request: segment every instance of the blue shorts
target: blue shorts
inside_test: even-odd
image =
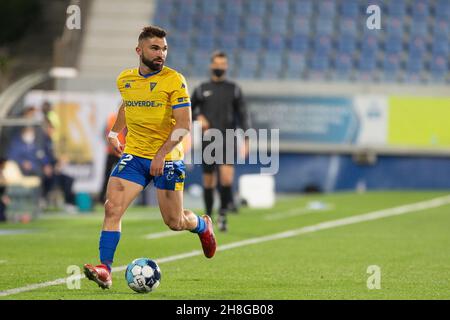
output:
[[[164,171],[163,175],[154,177],[150,175],[151,159],[144,158],[129,154],[123,154],[119,161],[113,170],[111,176],[120,178],[134,182],[143,186],[145,188],[153,179],[155,188],[176,191],[182,191],[184,187],[185,173],[185,166],[183,160],[173,161],[165,161]]]

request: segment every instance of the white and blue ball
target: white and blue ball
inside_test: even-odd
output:
[[[136,259],[128,265],[125,274],[125,278],[129,287],[133,290],[139,293],[147,293],[155,290],[159,286],[161,279],[161,272],[159,267],[156,262],[150,259],[146,258],[140,258]]]

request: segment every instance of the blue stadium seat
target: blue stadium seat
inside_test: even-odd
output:
[[[390,54],[394,53],[397,54],[403,51],[403,46],[402,37],[397,36],[393,36],[385,39],[385,49],[386,53]]]
[[[228,62],[229,70],[231,74],[233,69],[234,70],[237,65],[237,62],[235,57],[234,50],[231,50],[224,49],[220,50],[223,51],[226,53]]]
[[[356,23],[355,19],[351,18],[344,18],[339,20],[339,29],[341,34],[347,36],[352,36],[352,37],[356,36],[357,32],[358,32]]]
[[[269,34],[267,37],[267,43],[266,47],[268,51],[270,51],[274,53],[279,52],[280,56],[283,49],[284,51],[285,45],[285,39],[282,35],[278,34]]]
[[[319,17],[330,19],[331,19],[335,16],[336,12],[336,1],[332,0],[320,0],[322,1],[318,1],[318,13]]]
[[[424,66],[423,59],[414,55],[410,54],[406,65],[406,74],[405,81],[408,82],[417,82],[421,80],[422,78],[422,73],[424,70]]]
[[[189,33],[173,32],[170,37],[167,38],[168,44],[171,48],[175,49],[178,51],[186,51],[190,48],[191,44],[191,34]]]
[[[179,14],[175,16],[174,24],[173,24],[178,31],[189,32],[193,31],[194,25],[193,19],[193,15],[189,14]]]
[[[240,22],[241,21],[240,16],[232,14],[226,14],[223,18],[222,24],[223,32],[227,34],[237,34],[241,31],[241,27]]]
[[[418,36],[414,37],[411,37],[409,45],[409,51],[412,56],[417,57],[421,57],[421,59],[426,52],[427,51],[426,42],[425,38]]]
[[[351,55],[346,53],[341,53],[336,56],[335,63],[335,78],[344,80],[348,80],[350,79],[353,67],[353,61]]]
[[[443,55],[436,55],[432,57],[430,67],[430,74],[433,81],[443,82],[445,79],[448,73],[448,57]]]
[[[170,29],[172,28],[171,17],[169,13],[157,13],[154,17],[152,22],[154,25],[161,26],[165,26],[166,29]]]
[[[433,36],[436,37],[448,38],[450,34],[450,25],[448,20],[446,19],[436,19],[433,28]]]
[[[289,14],[290,9],[289,8],[289,1],[287,0],[275,0],[270,2],[269,1],[270,5],[269,10],[270,14],[276,17],[281,18],[286,18]]]
[[[331,37],[325,35],[319,36],[321,37],[316,38],[314,44],[315,54],[320,55],[328,55],[332,47]]]
[[[258,34],[255,34],[249,33],[244,35],[242,39],[242,43],[244,50],[252,51],[256,51],[262,48],[262,43],[263,39],[262,35]]]
[[[399,76],[400,66],[401,68],[400,59],[400,54],[396,53],[392,53],[390,54],[386,54],[385,57],[383,64],[384,78],[384,80],[391,81],[397,81]]]
[[[248,5],[248,13],[251,15],[255,16],[259,16],[261,17],[265,15],[266,11],[267,4],[265,0],[248,0],[244,2]]]
[[[293,2],[293,6],[294,16],[297,17],[304,17],[308,18],[312,15],[313,11],[313,1],[311,0],[297,0]]]
[[[200,14],[196,16],[197,26],[198,30],[201,31],[202,34],[206,33],[210,33],[210,34],[215,32],[217,28],[217,24],[218,18],[214,15],[204,15]]]
[[[313,80],[322,80],[327,77],[327,73],[330,67],[330,63],[329,58],[327,55],[314,54],[310,63],[310,67],[308,77],[309,78]]]
[[[281,74],[283,64],[282,57],[283,56],[279,55],[265,54],[262,59],[262,63],[261,78],[268,79],[275,79],[280,77],[280,72]]]
[[[418,21],[414,21],[411,25],[411,29],[410,30],[411,36],[420,36],[424,37],[428,35],[429,31],[428,24],[426,20],[416,20]]]
[[[285,34],[287,34],[288,28],[288,20],[284,18],[276,16],[272,16],[269,20],[268,23],[269,29],[268,29],[270,33]]]
[[[359,5],[357,1],[353,0],[342,0],[340,4],[340,9],[339,11],[342,17],[347,18],[351,18],[355,19],[358,17],[359,11]]]
[[[221,0],[199,0],[199,5],[200,11],[203,16],[213,15],[217,15],[220,14],[221,10]]]
[[[307,17],[295,17],[292,23],[292,33],[297,35],[300,34],[309,36],[309,35],[311,31],[311,23],[309,18]]]
[[[309,37],[305,35],[301,34],[294,34],[291,38],[291,42],[290,47],[293,52],[302,53],[306,53],[306,52],[309,48]]]
[[[373,79],[377,68],[377,62],[375,53],[371,51],[364,52],[362,52],[357,63],[358,68],[359,72],[357,75],[358,80],[367,81],[369,81]]]
[[[223,34],[218,37],[218,47],[222,50],[232,50],[232,51],[238,48],[239,46],[239,38],[237,35],[233,34]]]
[[[361,51],[366,54],[369,52],[378,52],[379,48],[379,44],[378,39],[376,36],[370,35],[363,40],[361,46]]]
[[[404,32],[403,19],[400,19],[396,17],[390,17],[386,19],[385,23],[386,27],[387,35],[391,37],[393,36],[397,36],[398,37],[402,36]]]
[[[247,33],[262,34],[264,30],[264,21],[262,17],[263,16],[251,16],[245,18],[244,21],[245,30]]]
[[[432,52],[433,56],[439,56],[441,55],[448,56],[450,52],[449,48],[450,44],[448,38],[435,37],[433,38],[432,47]]]
[[[305,67],[306,63],[305,60],[305,55],[297,53],[291,52],[289,52],[287,56],[287,67],[285,71],[285,77],[293,79],[297,79],[301,78],[304,71],[305,71]]]
[[[412,10],[412,18],[414,22],[425,20],[429,15],[429,6],[428,1],[420,0],[416,0],[411,4]]]
[[[183,17],[192,16],[197,12],[197,8],[196,4],[194,0],[184,0],[180,1],[176,2],[178,3],[174,3],[174,11],[176,11],[180,16],[182,15]]]
[[[167,65],[172,68],[182,73],[186,76],[188,75],[184,73],[188,72],[189,63],[188,54],[185,52],[174,50],[170,50],[170,52],[167,57]]]
[[[215,38],[213,35],[209,34],[198,34],[196,38],[195,45],[196,43],[196,50],[208,51],[210,52],[217,48],[216,44],[215,43]]]
[[[389,15],[390,16],[394,16],[401,19],[405,16],[406,12],[406,5],[404,0],[396,0],[394,1],[389,1],[388,5],[387,6],[387,11]]]
[[[355,52],[356,46],[356,39],[355,37],[343,35],[338,38],[337,47],[339,52],[341,53],[345,53],[349,55]]]
[[[156,16],[161,15],[169,15],[172,13],[174,6],[174,1],[172,0],[158,0],[156,6],[157,10],[155,10]]]
[[[448,20],[448,18],[450,15],[450,2],[447,0],[437,0],[437,2],[435,8],[435,14],[437,19],[444,20]]]
[[[223,8],[225,16],[226,15],[230,15],[241,16],[243,12],[244,4],[243,6],[244,1],[242,0],[228,0],[223,2],[224,6]]]
[[[316,19],[316,24],[315,26],[316,34],[321,35],[326,35],[330,36],[334,33],[335,29],[334,24],[334,20],[328,17],[324,17]]]
[[[241,51],[239,55],[240,61],[239,66],[236,71],[236,76],[239,78],[249,79],[255,78],[259,65],[259,58],[258,54],[252,51]]]
[[[192,62],[193,66],[191,72],[193,76],[199,77],[203,77],[208,76],[209,70],[210,52],[203,51],[201,50],[197,50],[199,51],[195,51],[192,58]]]

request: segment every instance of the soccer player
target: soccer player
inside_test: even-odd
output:
[[[217,184],[217,179],[215,174],[217,169],[220,183],[219,189],[221,202],[220,207],[218,221],[220,231],[227,231],[227,223],[226,214],[230,207],[236,211],[233,199],[232,187],[234,178],[234,168],[232,163],[226,163],[227,155],[235,152],[234,141],[225,141],[226,133],[226,129],[234,129],[239,126],[245,131],[249,129],[250,126],[248,114],[241,89],[237,84],[226,79],[226,74],[228,67],[228,59],[225,53],[218,50],[212,54],[210,63],[211,79],[200,84],[195,90],[191,98],[194,117],[201,123],[204,136],[208,135],[208,129],[217,129],[222,133],[224,143],[222,155],[224,159],[217,159],[211,164],[207,163],[204,158],[202,166],[203,170],[203,191],[206,213],[211,217],[214,199],[214,190]],[[248,139],[246,139],[243,149],[238,151],[242,157],[246,157],[248,153]],[[214,142],[214,138],[210,142],[203,139],[202,150],[202,155],[209,144]]]
[[[200,217],[189,210],[183,209],[183,190],[185,175],[185,167],[183,161],[183,150],[180,142],[189,131],[191,126],[191,105],[188,91],[184,77],[173,69],[164,66],[168,49],[165,30],[154,26],[149,26],[144,28],[139,37],[136,51],[140,59],[139,67],[123,71],[117,78],[117,85],[123,100],[115,123],[108,136],[108,141],[121,158],[111,174],[108,182],[105,206],[105,215],[99,243],[100,259],[101,264],[96,266],[88,264],[84,265],[84,271],[87,278],[94,281],[103,289],[110,288],[112,284],[111,271],[115,251],[121,235],[121,219],[129,205],[152,180],[157,189],[157,196],[162,217],[166,225],[171,229],[177,231],[188,230],[199,235],[204,254],[208,258],[213,258],[216,248],[216,243],[211,220],[207,215]],[[120,143],[116,136],[126,125],[128,129],[125,149]]]

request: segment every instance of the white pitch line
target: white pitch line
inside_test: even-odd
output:
[[[235,242],[223,245],[218,247],[217,251],[223,251],[245,246],[255,244],[298,236],[299,235],[337,227],[375,220],[387,217],[400,215],[438,207],[450,204],[450,195],[424,201],[376,211],[340,219],[323,222],[317,224],[266,236],[258,237]],[[34,284],[18,288],[0,291],[0,297],[7,296],[37,289],[66,283],[67,278],[61,278],[53,281]],[[204,253],[198,249],[190,252],[158,259],[155,260],[160,264],[179,260],[201,255]],[[112,272],[119,272],[125,270],[127,266],[120,266],[112,269]],[[76,277],[71,276],[71,281],[85,278],[84,274]]]
[[[145,239],[157,239],[167,237],[178,236],[176,235],[186,234],[182,232],[169,230],[170,231],[165,231],[157,233],[149,234],[144,236]]]
[[[279,220],[308,214],[313,213],[325,212],[334,209],[334,206],[326,206],[326,207],[319,209],[307,208],[309,207],[291,209],[285,212],[274,213],[270,214],[264,216],[263,220]]]

